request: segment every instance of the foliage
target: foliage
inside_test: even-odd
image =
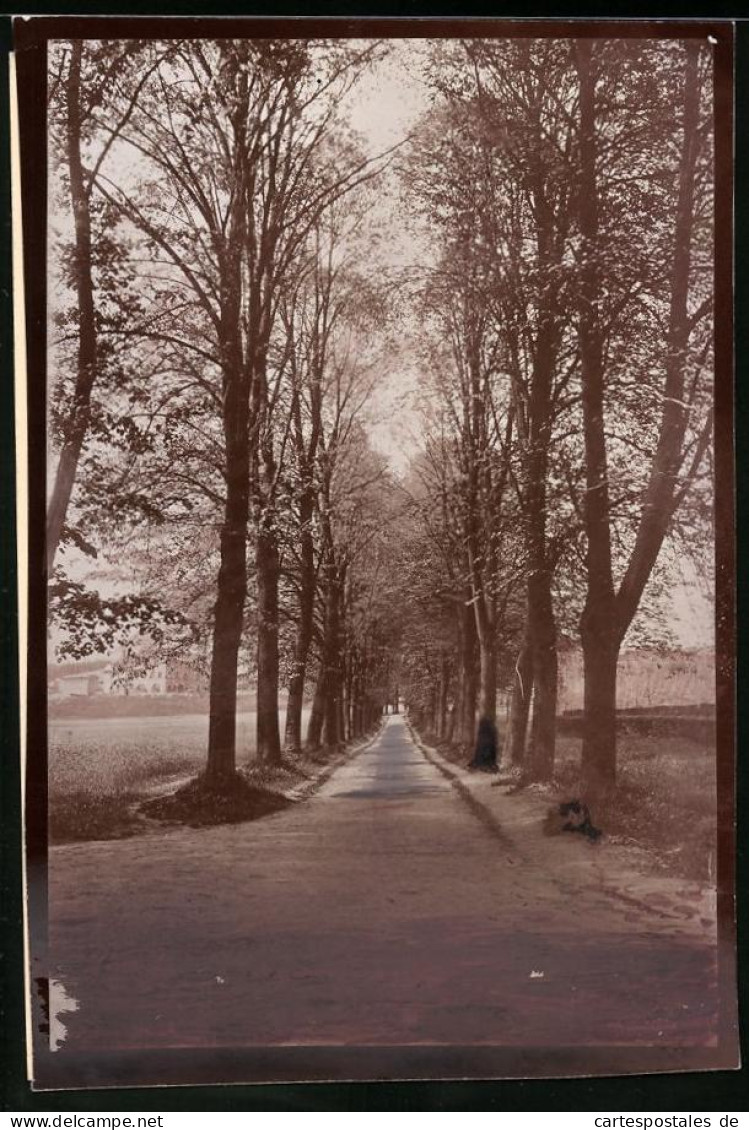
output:
[[[167,626],[184,623],[181,616],[157,601],[144,596],[130,595],[106,598],[99,592],[64,577],[58,571],[49,586],[49,623],[64,630],[65,636],[58,650],[59,657],[81,659],[98,653],[109,654],[116,646],[128,644],[134,634],[146,636],[157,644],[165,638]]]

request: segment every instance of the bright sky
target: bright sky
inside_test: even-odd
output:
[[[423,40],[404,39],[393,41],[389,55],[365,75],[350,97],[348,105],[348,115],[351,125],[359,133],[368,152],[373,155],[382,153],[403,142],[428,108],[427,90],[420,76],[420,55],[425,45]],[[395,472],[402,475],[418,447],[420,426],[413,404],[417,376],[405,349],[390,373],[384,373],[369,407],[369,431],[373,445],[387,457]],[[389,176],[382,180],[381,214],[387,226],[389,256],[394,267],[414,258],[414,244],[398,211],[400,204],[394,179]]]
[[[427,90],[420,76],[420,55],[425,41],[408,39],[394,41],[390,53],[364,76],[349,100],[351,123],[364,137],[371,152],[380,152],[396,144],[406,137],[428,105]]]

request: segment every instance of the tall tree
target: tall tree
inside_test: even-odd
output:
[[[604,53],[589,40],[579,40],[574,48],[579,87],[579,179],[578,212],[582,242],[579,261],[579,326],[586,477],[587,595],[581,623],[585,679],[585,722],[582,763],[586,787],[593,796],[609,789],[616,780],[616,671],[620,648],[637,610],[671,523],[704,459],[710,443],[712,419],[702,400],[703,373],[710,342],[703,323],[710,311],[710,296],[704,294],[704,268],[694,265],[706,238],[699,224],[698,186],[711,176],[705,166],[710,125],[701,104],[706,75],[703,47],[689,40],[663,60],[665,74],[681,73],[677,83],[679,119],[673,123],[665,111],[665,120],[678,136],[674,192],[666,192],[665,220],[658,196],[652,193],[645,202],[652,228],[670,231],[662,245],[665,252],[665,348],[653,337],[650,366],[663,373],[649,465],[631,545],[619,584],[615,584],[612,545],[613,514],[607,445],[606,340],[621,330],[605,320],[600,297],[605,288],[613,291],[609,246],[616,227],[617,187],[621,166],[627,163],[634,177],[669,183],[668,172],[657,167],[671,140],[650,119],[650,135],[635,132],[635,148],[622,141],[623,127],[611,119],[611,86],[618,76],[620,87],[626,84],[632,98],[647,64],[642,51],[632,59],[610,48],[604,73]],[[644,271],[636,298],[657,305],[662,271]],[[620,164],[607,175],[602,170],[601,152],[617,153]],[[619,249],[631,254],[631,244],[620,238]],[[624,301],[629,316],[635,304],[628,294]],[[657,102],[644,117],[658,112]],[[701,334],[702,346],[693,344]]]
[[[151,248],[154,265],[189,301],[197,332],[186,327],[184,307],[170,334],[191,356],[204,358],[207,399],[219,409],[222,424],[225,492],[219,538],[219,565],[214,613],[206,783],[212,788],[231,787],[235,772],[237,672],[247,586],[247,544],[252,506],[256,527],[260,617],[259,647],[266,676],[260,683],[261,740],[267,757],[279,756],[277,704],[264,701],[275,680],[277,561],[271,507],[265,505],[264,492],[275,477],[270,445],[273,379],[268,376],[269,351],[281,294],[306,239],[326,206],[372,172],[368,159],[341,167],[325,157],[326,140],[334,125],[336,102],[377,50],[377,44],[261,41],[183,42],[168,65],[158,68],[123,140],[137,154],[148,183],[148,199],[98,174],[96,188],[144,234]]]
[[[523,516],[527,577],[527,663],[532,666],[534,704],[529,757],[525,763],[526,775],[535,780],[549,780],[554,767],[557,696],[557,631],[552,588],[556,563],[552,482],[556,431],[567,408],[565,392],[573,370],[567,333],[571,315],[568,259],[570,250],[573,188],[569,160],[574,138],[567,107],[574,95],[565,45],[553,40],[515,40],[497,44],[486,42],[467,43],[466,50],[474,71],[476,110],[481,126],[484,175],[492,188],[493,204],[487,236],[494,253],[496,298],[506,344],[506,363],[512,384],[520,460],[518,491]],[[514,757],[519,757],[523,715],[528,703],[517,701]]]
[[[282,301],[280,311],[288,369],[289,423],[285,480],[286,502],[293,517],[284,555],[289,562],[298,601],[287,709],[285,742],[287,749],[299,749],[302,741],[302,709],[307,663],[312,642],[319,573],[326,567],[321,537],[328,536],[321,508],[330,471],[329,460],[338,456],[328,445],[355,416],[362,414],[371,384],[372,353],[376,350],[381,371],[384,361],[375,345],[381,338],[388,318],[379,283],[372,282],[378,264],[371,225],[364,223],[371,200],[366,190],[349,195],[343,207],[335,203],[326,210],[309,240],[304,269],[300,271],[298,284]]]
[[[97,291],[110,289],[112,241],[111,216],[96,208],[92,198],[93,182],[132,116],[143,87],[154,66],[153,53],[142,42],[117,43],[76,40],[54,44],[48,105],[53,158],[67,184],[72,220],[72,241],[66,253],[70,286],[74,293],[73,310],[70,316],[75,338],[72,387],[66,388],[64,397],[57,395],[56,431],[59,437],[59,452],[47,510],[46,539],[47,570],[50,575],[65,531],[69,507],[84,445],[92,425],[92,393],[112,357],[108,332],[119,319],[106,318],[96,300]],[[123,302],[118,314],[120,320],[132,312]]]

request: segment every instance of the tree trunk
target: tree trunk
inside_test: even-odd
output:
[[[306,662],[306,657],[301,659],[299,638],[301,634],[301,625],[294,656],[292,672],[289,679],[284,745],[287,752],[297,752],[302,749],[303,739],[303,714]]]
[[[306,497],[302,501],[301,509],[302,531],[299,615],[292,670],[289,681],[285,733],[285,748],[289,751],[298,751],[303,747],[302,720],[306,669],[314,629],[315,583],[314,548],[310,525],[313,506],[312,500]]]
[[[331,575],[328,581],[326,597],[325,646],[324,654],[325,678],[324,742],[327,746],[336,747],[341,739],[340,728],[341,681],[340,626],[340,594],[338,579]]]
[[[496,666],[496,651],[493,639],[485,639],[480,646],[479,712],[479,716],[491,722],[496,723],[497,681]]]
[[[517,395],[520,389],[515,389],[516,410],[522,446],[525,493],[523,512],[528,569],[527,591],[528,629],[533,669],[533,713],[531,725],[531,747],[525,763],[525,779],[541,782],[550,780],[553,774],[555,755],[557,683],[556,627],[551,589],[555,563],[550,559],[547,532],[547,482],[549,471],[549,454],[554,418],[554,384],[564,319],[559,300],[560,256],[563,243],[559,234],[567,225],[567,217],[556,213],[552,204],[553,194],[548,183],[549,171],[541,155],[542,133],[539,102],[533,124],[537,148],[531,151],[530,183],[535,213],[535,237],[537,264],[543,284],[536,308],[537,328],[533,345],[532,371],[525,395]]]
[[[339,690],[338,713],[338,726],[339,742],[345,742],[348,736],[347,727],[347,720],[349,697],[349,681],[346,652],[342,643],[341,645],[339,664]]]
[[[446,735],[447,713],[447,702],[449,690],[449,660],[447,656],[443,654],[441,661],[438,705],[437,737],[443,741]]]
[[[526,759],[527,777],[534,782],[545,782],[551,780],[554,771],[557,697],[557,667],[556,630],[551,591],[551,576],[547,573],[534,572],[529,578],[528,585],[530,614],[529,619],[533,665],[534,706],[531,727],[531,746],[529,755]]]
[[[506,755],[511,764],[518,766],[523,764],[525,757],[529,714],[533,685],[533,660],[527,624],[517,660],[514,675],[511,698]]]
[[[264,764],[278,764],[281,759],[281,749],[278,710],[279,682],[279,646],[278,641],[279,613],[278,607],[279,555],[275,535],[263,521],[258,532],[256,557],[258,614],[257,649],[257,757]]]
[[[228,480],[224,519],[220,535],[220,565],[217,582],[210,681],[208,754],[205,777],[211,787],[225,787],[235,777],[236,755],[236,717],[238,658],[243,626],[244,605],[247,587],[246,541],[249,512],[249,454],[246,430],[232,452],[230,462],[232,473]]]
[[[552,595],[553,568],[547,543],[547,491],[548,459],[552,420],[551,393],[556,352],[554,319],[551,312],[544,311],[537,343],[531,391],[531,428],[526,460],[525,528],[528,563],[527,596],[528,629],[533,668],[534,702],[531,730],[531,749],[526,761],[526,775],[530,780],[541,782],[550,780],[553,774],[555,755],[557,683],[556,627]],[[546,262],[547,251],[539,251],[541,262]]]
[[[366,727],[364,691],[364,682],[366,667],[365,653],[357,653],[352,694],[353,737],[357,737],[361,735]]]
[[[435,733],[437,717],[437,692],[432,681],[430,683],[427,707],[426,729],[427,733],[431,735]]]
[[[450,709],[449,709],[446,723],[445,740],[448,745],[452,744],[454,739],[455,723],[455,715],[456,717],[455,705]]]
[[[607,626],[602,632],[592,619],[583,615],[582,634],[584,681],[584,719],[582,763],[583,785],[585,796],[590,799],[602,798],[616,783],[616,705],[618,646]]]
[[[592,41],[580,40],[575,45],[580,94],[580,144],[579,217],[582,240],[578,294],[583,424],[586,479],[584,513],[587,547],[586,558],[587,586],[585,607],[581,622],[584,674],[584,716],[582,758],[582,773],[585,793],[591,796],[614,784],[616,773],[616,673],[618,649],[614,585],[613,581],[607,455],[604,428],[604,375],[603,342],[597,304],[601,288],[599,273],[599,239],[596,126],[596,78],[594,70]]]
[[[326,697],[325,678],[325,670],[321,660],[307,731],[306,748],[310,750],[316,750],[320,748],[322,740],[322,735]]]
[[[96,376],[97,358],[97,341],[92,264],[92,246],[90,204],[85,184],[81,154],[81,81],[82,41],[74,40],[72,44],[66,95],[67,107],[67,125],[66,136],[70,194],[74,220],[74,279],[78,311],[78,344],[75,386],[70,411],[64,425],[63,441],[48,507],[46,529],[46,549],[47,571],[51,573],[65,523],[82,447],[89,427],[91,394]]]
[[[229,789],[236,780],[236,719],[238,658],[243,626],[247,581],[246,547],[248,534],[252,451],[249,426],[252,370],[245,356],[242,334],[242,254],[247,218],[243,203],[244,170],[242,166],[237,171],[237,191],[230,212],[227,242],[228,253],[221,274],[219,342],[221,348],[223,393],[222,420],[225,449],[226,500],[224,518],[220,533],[220,561],[215,609],[210,684],[208,747],[205,780],[211,789]],[[252,357],[258,367],[265,360],[256,340],[252,350]]]
[[[352,740],[359,736],[360,731],[359,724],[359,707],[360,699],[359,680],[358,661],[352,657],[349,665],[350,675],[349,691],[347,696],[348,710],[348,721],[347,738]]]
[[[491,623],[482,625],[479,634],[480,666],[479,691],[479,718],[473,756],[470,764],[472,768],[487,771],[496,771],[498,763],[498,738],[496,724],[496,650]]]
[[[472,746],[475,737],[477,686],[476,653],[476,631],[474,614],[471,605],[466,605],[463,610],[461,629],[461,668],[458,731],[458,742],[467,747]]]

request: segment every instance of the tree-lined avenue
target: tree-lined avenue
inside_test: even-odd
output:
[[[376,740],[337,770],[312,800],[255,823],[150,835],[134,840],[56,848],[50,862],[51,972],[79,1002],[79,1011],[61,1016],[69,1032],[62,1050],[292,1044],[481,1044],[560,1047],[602,1044],[703,1045],[712,1038],[714,950],[672,921],[619,901],[564,874],[560,861],[579,844],[558,841],[543,867],[526,859],[522,843],[491,832],[415,745],[401,716],[389,716]]]

